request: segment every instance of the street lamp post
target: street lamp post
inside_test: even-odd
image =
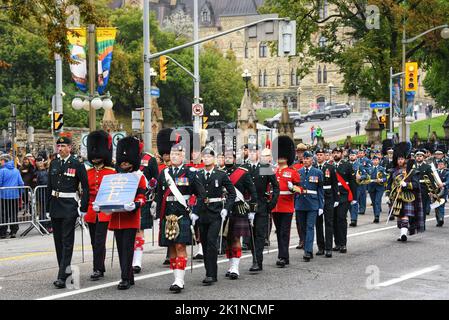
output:
[[[300,97],[302,92],[302,88],[299,86],[298,85],[297,94],[297,111],[300,112]]]
[[[328,86],[329,88],[329,105],[332,105],[332,90],[334,87],[335,86],[331,83],[330,82]]]
[[[241,76],[242,76],[242,77],[246,84],[246,91],[249,96],[249,89],[248,91],[249,87],[248,84],[251,79],[251,73],[247,70],[249,69],[245,69]]]
[[[23,100],[25,104],[26,126],[26,130],[28,133],[29,123],[29,116],[28,109],[29,103],[31,103],[33,102],[32,98],[28,97],[23,98]],[[29,147],[29,139],[27,139],[26,146],[26,152],[28,153],[30,152]]]

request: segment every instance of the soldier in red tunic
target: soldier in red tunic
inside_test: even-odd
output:
[[[93,274],[89,277],[93,281],[98,280],[104,276],[105,268],[106,242],[108,227],[111,216],[102,212],[98,212],[94,210],[93,205],[103,178],[105,175],[114,174],[116,173],[115,169],[111,167],[112,159],[112,139],[109,134],[102,130],[91,132],[87,138],[87,148],[88,160],[92,163],[93,167],[87,170],[88,181],[89,185],[89,195],[88,210],[84,220],[88,223],[93,253]]]
[[[134,173],[140,177],[139,183],[134,202],[125,205],[123,212],[114,212],[111,217],[109,229],[114,230],[120,262],[121,272],[121,281],[118,286],[119,291],[129,289],[131,285],[134,285],[134,278],[132,265],[133,259],[135,237],[138,229],[140,228],[141,216],[140,210],[146,202],[145,194],[147,189],[147,181],[143,173],[139,170],[140,162],[140,158],[139,141],[133,137],[127,137],[122,139],[118,142],[116,154],[116,167],[118,173]]]

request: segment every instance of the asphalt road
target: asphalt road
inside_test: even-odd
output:
[[[151,245],[151,231],[147,229],[143,269],[141,274],[136,277],[136,285],[127,291],[117,291],[116,286],[120,275],[117,252],[111,269],[111,233],[108,240],[107,271],[103,280],[96,282],[89,281],[92,259],[88,237],[85,236],[85,263],[82,263],[80,230],[76,236],[76,247],[72,263],[80,272],[80,289],[55,289],[52,284],[57,274],[56,261],[52,236],[39,236],[34,231],[25,238],[0,240],[0,299],[84,299],[88,300],[109,299],[181,300],[278,299],[367,299],[371,300],[386,299],[406,300],[410,299],[429,300],[449,299],[449,245],[449,227],[436,228],[434,216],[428,216],[427,229],[425,233],[410,237],[407,243],[396,242],[399,231],[394,222],[386,225],[385,207],[379,224],[372,224],[372,209],[368,208],[366,215],[359,217],[359,225],[355,228],[349,228],[348,254],[335,253],[332,259],[316,256],[309,264],[302,260],[303,251],[293,248],[299,243],[294,222],[291,236],[290,265],[283,269],[276,268],[277,247],[273,230],[270,252],[264,251],[264,271],[255,275],[248,272],[252,260],[249,252],[244,253],[240,266],[241,277],[235,281],[224,278],[228,263],[224,257],[219,257],[219,282],[209,287],[203,287],[201,282],[205,274],[202,263],[195,261],[193,273],[186,271],[186,287],[182,294],[173,294],[167,289],[173,281],[172,272],[162,264],[166,249]]]

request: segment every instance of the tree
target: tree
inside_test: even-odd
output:
[[[190,16],[186,14],[183,11],[179,10],[164,19],[163,30],[169,32],[174,33],[177,39],[182,38],[191,38],[193,31],[193,22]]]

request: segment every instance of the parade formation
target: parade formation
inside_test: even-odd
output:
[[[434,210],[438,228],[444,225],[444,205],[447,195],[449,172],[446,168],[447,160],[442,150],[436,150],[432,156],[426,149],[413,149],[410,143],[403,142],[392,145],[390,140],[385,140],[381,150],[350,150],[339,147],[333,149],[313,148],[300,143],[296,146],[291,138],[282,135],[262,145],[244,145],[248,152],[239,162],[237,150],[226,145],[208,144],[197,155],[190,147],[193,134],[187,137],[168,127],[158,133],[158,156],[142,152],[142,142],[132,136],[121,139],[118,144],[114,164],[110,136],[105,131],[94,131],[88,135],[88,161],[84,165],[70,155],[71,141],[66,136],[57,140],[59,157],[50,164],[48,191],[48,210],[53,226],[53,233],[59,269],[54,287],[64,289],[71,272],[70,267],[73,249],[75,225],[87,223],[93,251],[93,272],[89,279],[97,281],[104,277],[107,230],[113,230],[121,271],[121,280],[117,288],[124,291],[134,285],[134,275],[151,266],[141,265],[145,241],[143,230],[159,225],[158,245],[167,248],[167,256],[175,280],[168,287],[173,293],[181,293],[185,287],[186,267],[193,261],[193,246],[199,246],[204,261],[205,275],[202,285],[209,286],[224,279],[237,280],[241,272],[239,266],[243,244],[248,242],[253,259],[249,273],[262,273],[264,264],[263,255],[264,246],[269,245],[271,229],[274,224],[278,247],[277,267],[282,268],[294,263],[289,255],[291,225],[295,214],[300,241],[297,249],[304,249],[303,260],[309,263],[316,255],[331,259],[334,253],[346,254],[351,248],[347,239],[349,214],[351,227],[357,227],[357,216],[365,214],[367,193],[371,199],[374,225],[379,223],[381,215],[389,221],[396,220],[398,231],[397,241],[407,242],[409,236],[425,231],[425,218]],[[229,266],[223,278],[218,273],[217,263],[218,255],[225,253]],[[106,205],[97,199],[105,193],[116,206]],[[385,195],[388,206],[381,206]],[[313,247],[316,233],[317,250]]]

